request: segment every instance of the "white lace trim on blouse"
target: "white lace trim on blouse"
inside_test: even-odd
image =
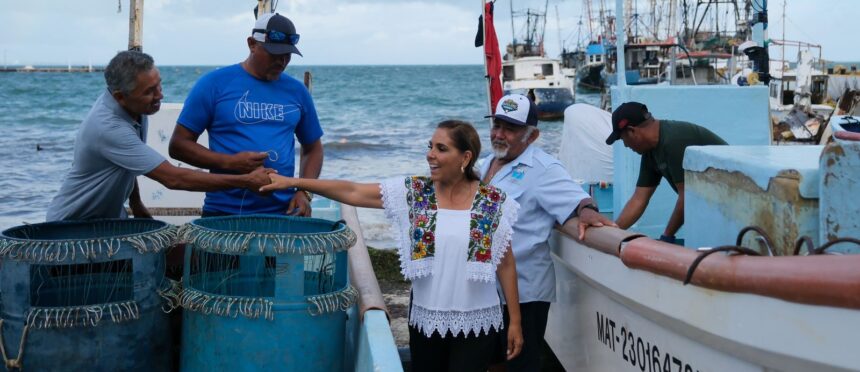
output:
[[[476,336],[482,333],[487,334],[492,328],[498,331],[503,327],[503,319],[500,305],[497,305],[482,309],[467,311],[442,311],[426,309],[413,303],[410,311],[409,324],[417,329],[429,338],[436,330],[444,339],[450,330],[452,335],[456,336],[462,333],[468,336],[470,330]]]

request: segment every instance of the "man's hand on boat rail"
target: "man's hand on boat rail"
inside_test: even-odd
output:
[[[589,208],[580,208],[579,214],[578,233],[578,238],[580,241],[584,240],[586,229],[590,227],[600,227],[607,226],[618,227],[615,223],[601,214],[599,212]]]

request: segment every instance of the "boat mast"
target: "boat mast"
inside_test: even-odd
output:
[[[543,24],[541,28],[540,40],[539,51],[541,57],[545,57],[545,49],[544,44],[545,34],[545,30],[547,21],[548,5],[549,0],[546,0],[543,13]]]
[[[782,23],[782,38],[783,44],[786,40],[785,35],[785,23],[786,18],[785,16],[786,4],[786,0],[783,0]],[[786,66],[787,64],[785,58],[785,46],[784,43],[781,47],[781,68],[784,72],[787,70]],[[800,50],[800,48],[797,49]]]
[[[604,0],[599,0],[599,23],[601,30],[600,32],[602,37],[602,44],[606,44],[608,42],[607,31],[607,27],[605,23],[605,11]]]
[[[510,0],[509,4],[510,6],[511,22],[512,38],[513,56],[515,57],[517,56],[516,47],[517,44],[516,35],[514,24],[514,19],[513,0]],[[483,13],[483,7],[482,9],[482,15]]]
[[[143,0],[130,0],[129,19],[129,33],[128,50],[133,51],[142,51],[142,35],[143,13]]]
[[[623,89],[627,85],[625,69],[625,37],[624,22],[616,23],[616,58],[616,86]],[[618,18],[622,19],[626,16],[624,12],[623,0],[616,0],[616,22]]]
[[[564,51],[562,36],[561,31],[560,18],[558,9],[558,5],[556,3],[555,7],[556,15],[557,30],[559,47],[559,53],[561,53],[562,61],[564,57],[563,55]]]
[[[592,5],[591,0],[584,0],[583,3],[584,8],[584,12],[586,15],[588,23],[587,22],[589,42],[594,39],[594,34],[592,24]]]
[[[674,36],[676,34],[672,31],[675,31],[675,14],[677,6],[676,0],[669,0],[669,15],[666,30],[666,37],[667,39]]]

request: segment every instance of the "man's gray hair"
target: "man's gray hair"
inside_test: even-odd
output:
[[[537,126],[526,126],[526,130],[524,131],[523,135],[520,139],[522,143],[526,143],[531,136],[534,131],[537,130]]]
[[[112,58],[104,72],[105,79],[110,93],[120,92],[124,94],[128,94],[136,88],[136,81],[138,74],[151,70],[154,66],[154,61],[152,57],[145,53],[136,51],[122,51]]]

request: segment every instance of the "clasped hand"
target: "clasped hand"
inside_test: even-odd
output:
[[[240,152],[231,156],[228,166],[229,170],[244,174],[250,173],[264,165],[264,161],[268,158],[268,152]]]

